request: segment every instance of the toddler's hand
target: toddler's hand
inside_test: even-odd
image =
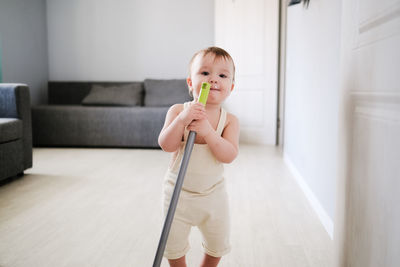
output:
[[[204,138],[212,131],[213,131],[213,129],[207,118],[203,118],[205,119],[196,120],[191,122],[187,128],[190,131],[195,131],[199,137]]]
[[[182,122],[184,126],[188,126],[193,120],[199,120],[206,119],[207,117],[204,106],[203,104],[193,101],[189,103],[189,107],[185,109],[178,115],[178,119]]]

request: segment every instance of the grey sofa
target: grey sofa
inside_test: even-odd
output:
[[[32,138],[31,115],[30,95],[28,86],[24,84],[9,84],[1,83],[0,86],[0,180],[18,175],[22,175],[24,171],[32,166]]]
[[[33,106],[32,110],[33,134],[33,146],[49,146],[98,147],[130,147],[159,148],[157,139],[163,125],[168,108],[175,103],[182,103],[190,100],[185,79],[165,80],[146,79],[142,82],[48,82],[48,105]]]

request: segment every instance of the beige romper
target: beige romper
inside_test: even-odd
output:
[[[167,259],[176,259],[186,255],[190,247],[188,240],[189,234],[192,226],[197,226],[203,235],[203,246],[205,253],[211,256],[220,257],[230,252],[229,235],[230,228],[229,221],[229,212],[228,201],[223,174],[223,164],[215,158],[207,144],[194,144],[178,203],[174,218],[169,235],[164,255]],[[165,176],[164,191],[164,214],[166,215],[174,188],[175,182],[177,178],[189,131],[185,130],[184,140],[181,145],[178,155],[173,164],[167,171]],[[225,125],[226,117],[226,111],[221,108],[221,113],[216,132],[221,135]],[[184,108],[188,107],[186,102]]]

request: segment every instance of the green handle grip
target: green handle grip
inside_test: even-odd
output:
[[[198,102],[202,103],[205,107],[207,101],[211,85],[209,83],[203,82],[201,86],[200,95],[198,99]]]

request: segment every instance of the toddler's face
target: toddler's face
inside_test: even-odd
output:
[[[191,76],[187,79],[188,85],[193,94],[194,99],[197,100],[199,95],[202,83],[206,82],[210,83],[211,87],[207,102],[211,104],[220,104],[227,98],[234,87],[233,78],[234,71],[232,60],[227,60],[222,57],[216,58],[214,54],[208,53],[207,55],[199,54],[193,61],[191,68]]]

